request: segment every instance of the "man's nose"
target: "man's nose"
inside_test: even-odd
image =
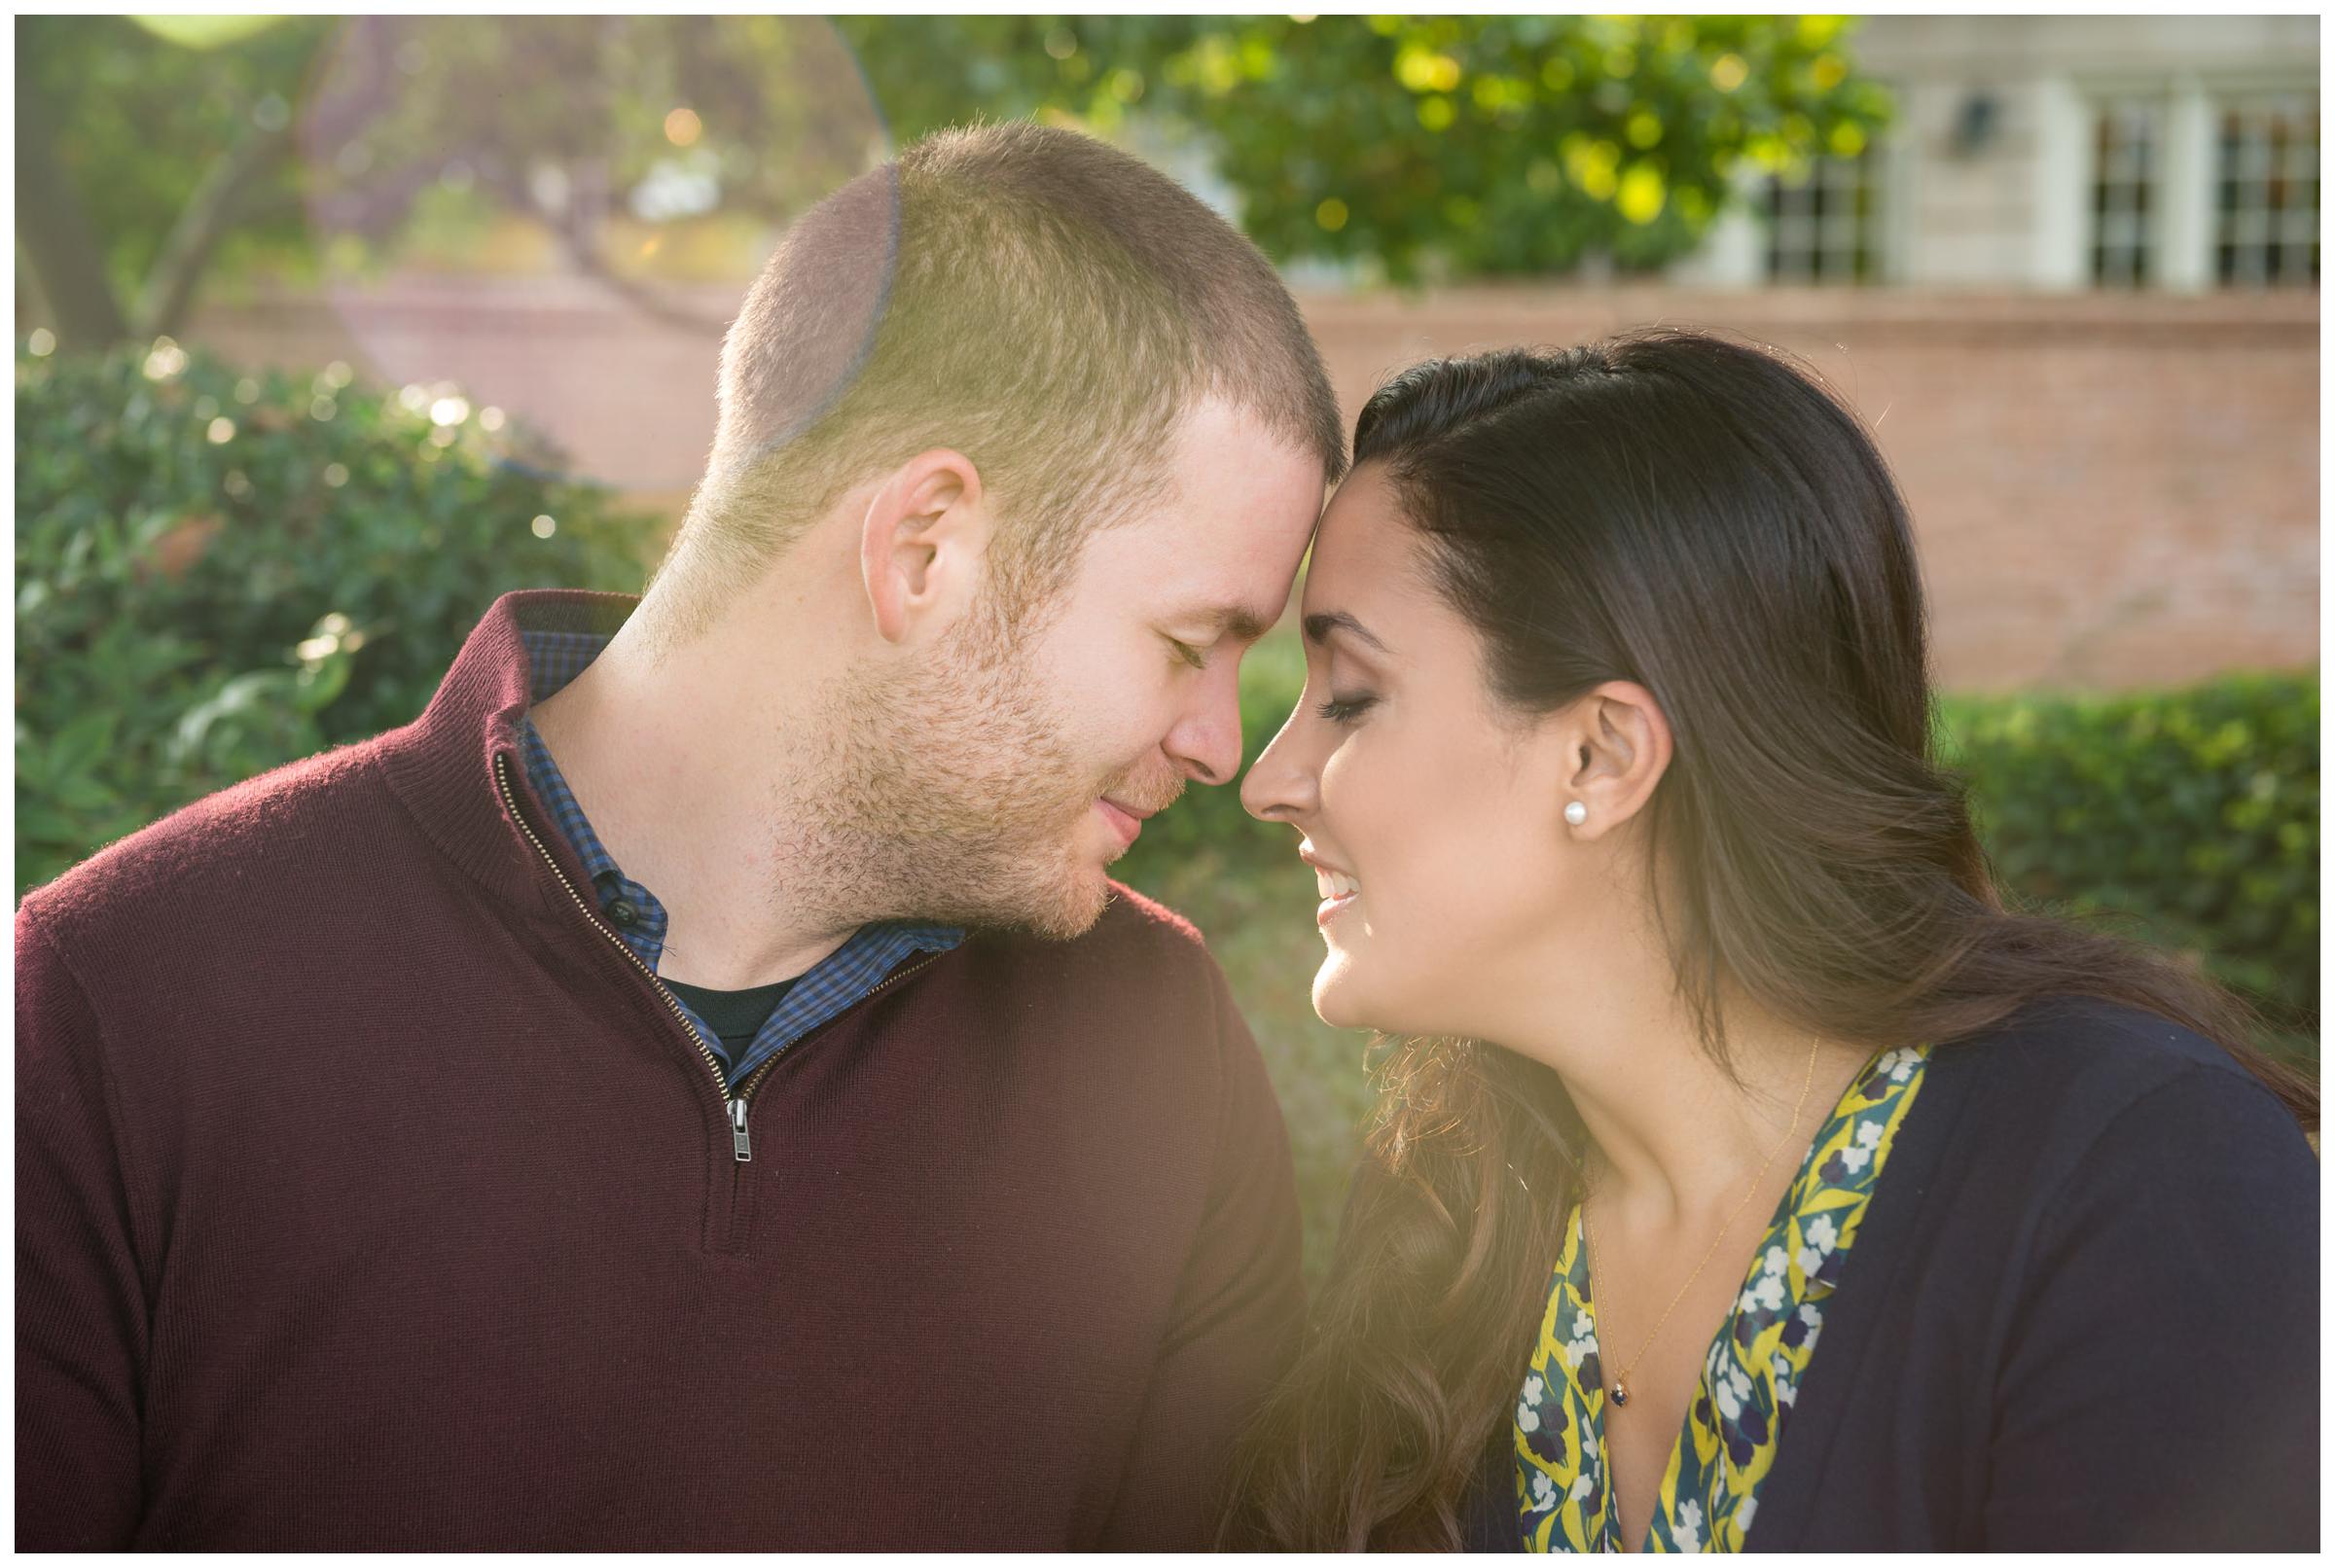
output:
[[[1216,785],[1230,781],[1238,773],[1242,750],[1237,661],[1228,659],[1207,671],[1194,695],[1194,703],[1169,734],[1168,750],[1189,776],[1203,784]]]

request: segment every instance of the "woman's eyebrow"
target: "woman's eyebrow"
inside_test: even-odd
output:
[[[1342,611],[1327,611],[1306,615],[1303,624],[1307,640],[1318,645],[1326,644],[1330,632],[1342,628],[1383,654],[1391,654],[1391,650],[1348,613]]]

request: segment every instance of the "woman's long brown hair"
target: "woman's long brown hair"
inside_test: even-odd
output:
[[[1712,1058],[1727,1065],[1723,987],[1808,1030],[1873,1047],[1956,1041],[2052,994],[2093,996],[2154,1013],[2218,1043],[2316,1130],[2317,1086],[2250,1046],[2261,1023],[2241,1000],[2163,954],[2120,936],[2006,907],[1979,842],[1961,782],[1936,764],[1923,602],[1909,517],[1884,462],[1855,417],[1809,377],[1772,354],[1706,334],[1665,329],[1554,353],[1514,350],[1414,366],[1376,393],[1358,418],[1353,462],[1381,464],[1418,531],[1432,582],[1482,637],[1493,692],[1521,714],[1551,713],[1609,678],[1648,687],[1674,731],[1673,760],[1648,804],[1650,890],[1688,1013]],[[1382,1042],[1379,1105],[1299,1359],[1243,1442],[1229,1544],[1321,1550],[1453,1548],[1466,1487],[1517,1399],[1573,1187],[1581,1134],[1554,1073],[1489,1043],[1413,1039]]]

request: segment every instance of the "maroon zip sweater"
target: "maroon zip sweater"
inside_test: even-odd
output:
[[[1071,943],[978,932],[950,954],[911,958],[879,991],[788,1049],[751,1097],[752,1162],[738,1163],[712,1070],[661,989],[568,889],[588,884],[527,784],[515,731],[529,690],[520,624],[610,631],[633,599],[542,591],[497,601],[416,723],[230,788],[115,845],[23,901],[18,922],[18,1548],[1171,1548],[1207,1541],[1231,1439],[1295,1343],[1299,1221],[1283,1126],[1255,1047],[1192,929],[1124,889],[1096,927]]]

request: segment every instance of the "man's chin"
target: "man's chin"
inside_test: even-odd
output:
[[[1085,934],[1099,921],[1113,898],[1109,868],[1127,854],[1132,845],[1112,843],[1099,861],[1093,858],[1092,844],[1082,844],[1075,838],[1064,850],[1057,875],[1042,900],[1044,909],[1034,909],[1024,927],[1046,940],[1069,941]]]
[[[1086,869],[1077,883],[1063,886],[1062,896],[1028,923],[1028,929],[1042,938],[1053,941],[1070,941],[1085,934],[1099,921],[1112,897],[1106,873],[1100,868]]]
[[[959,909],[944,917],[929,914],[943,923],[983,929],[1027,933],[1049,941],[1071,941],[1087,933],[1097,923],[1113,896],[1105,868],[1083,858],[1061,866],[1058,876],[1041,886],[1025,884],[1011,895],[995,890],[976,907]]]

